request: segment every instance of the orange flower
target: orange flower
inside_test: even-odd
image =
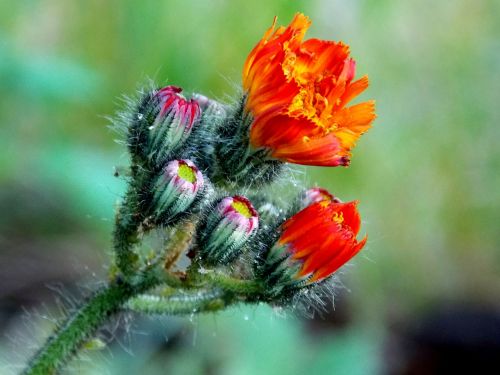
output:
[[[278,278],[285,284],[304,281],[308,284],[320,281],[331,275],[360,251],[366,243],[366,235],[361,241],[357,241],[356,237],[359,231],[361,222],[357,207],[357,201],[345,203],[324,200],[312,204],[287,220],[282,226],[282,232],[278,241],[271,249],[267,258],[267,264],[275,269],[274,274],[282,274]]]
[[[348,165],[351,149],[360,135],[367,131],[375,118],[374,101],[369,101],[347,107],[348,103],[368,87],[368,76],[352,82],[355,75],[355,61],[349,57],[349,46],[340,42],[326,41],[315,39],[302,41],[311,21],[305,15],[298,13],[288,27],[275,28],[276,17],[272,26],[248,56],[243,69],[243,86],[246,96],[245,110],[253,116],[253,122],[250,129],[250,144],[254,149],[268,148],[271,157],[297,164],[327,166]]]

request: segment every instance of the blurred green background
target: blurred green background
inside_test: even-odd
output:
[[[17,373],[29,354],[52,328],[54,319],[105,278],[110,252],[110,239],[115,203],[123,192],[123,182],[113,177],[113,166],[127,163],[125,149],[114,141],[119,136],[108,129],[108,117],[122,107],[121,95],[132,94],[149,78],[222,99],[235,93],[244,59],[277,14],[280,24],[287,24],[295,12],[302,11],[314,20],[308,36],[345,41],[350,45],[360,74],[370,74],[371,86],[361,99],[376,98],[378,118],[372,130],[359,141],[349,169],[306,168],[308,182],[326,187],[345,200],[359,199],[364,231],[370,235],[367,248],[342,273],[344,288],[339,290],[335,308],[322,318],[308,320],[262,306],[235,308],[223,313],[182,319],[126,317],[100,334],[107,347],[89,351],[72,363],[64,373],[99,374],[329,374],[432,373],[435,363],[424,356],[429,350],[444,355],[437,343],[466,343],[451,353],[457,362],[466,351],[484,347],[499,355],[500,233],[500,2],[493,0],[414,0],[204,1],[30,1],[0,1],[0,334],[0,373]]]

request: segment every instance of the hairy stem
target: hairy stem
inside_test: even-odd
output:
[[[181,315],[205,312],[214,312],[225,308],[234,302],[233,298],[218,288],[213,290],[207,290],[185,293],[178,293],[170,296],[142,295],[137,296],[131,299],[126,303],[125,308],[133,311],[151,314],[168,315]]]
[[[247,280],[237,279],[218,273],[208,274],[208,279],[212,285],[216,286],[226,291],[245,296],[250,295],[255,296],[263,292],[264,286],[260,283],[256,281],[252,280]]]
[[[133,283],[123,282],[114,282],[94,293],[82,307],[64,323],[60,327],[46,342],[29,363],[23,374],[53,374],[72,357],[87,339],[111,316],[118,311],[121,307],[130,297],[144,292],[159,284],[162,280],[156,272],[146,272],[140,279]]]
[[[171,241],[168,245],[164,252],[165,254],[164,268],[167,270],[171,269],[185,250],[188,248],[193,240],[193,234],[195,230],[195,224],[191,221],[186,221],[173,228],[171,235]]]
[[[130,207],[134,207],[137,203],[129,201],[134,199],[131,188],[124,201],[120,207],[116,215],[115,229],[113,234],[115,257],[116,257],[115,261],[119,270],[127,277],[134,273],[138,258],[137,254],[133,250],[134,244],[138,242],[138,229],[140,221],[137,215],[129,211],[131,211]]]

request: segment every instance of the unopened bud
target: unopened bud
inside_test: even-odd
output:
[[[235,259],[242,251],[244,246],[255,234],[258,228],[258,215],[251,203],[247,198],[241,196],[225,197],[218,203],[213,212],[209,213],[205,223],[199,231],[200,258],[203,263],[209,265],[214,265],[227,264]]]
[[[217,138],[217,129],[220,127],[226,116],[226,109],[223,104],[213,99],[207,97],[201,94],[194,93],[192,97],[200,106],[202,114],[198,125],[194,127],[187,146],[183,151],[182,157],[185,157],[195,161],[199,169],[203,171],[207,176],[212,177],[215,165],[214,154],[214,145]]]
[[[182,148],[191,133],[192,129],[201,117],[201,110],[198,102],[194,99],[187,99],[180,94],[182,89],[175,86],[168,86],[159,90],[148,93],[143,99],[139,107],[129,130],[129,146],[133,155],[141,160],[154,161],[155,165],[160,166],[166,161],[175,157],[176,153]]]
[[[182,88],[174,86],[167,86],[156,93],[161,108],[154,122],[149,128],[151,132],[151,140],[150,153],[160,162],[184,145],[191,132],[192,128],[195,123],[201,117],[201,111],[198,103],[193,99],[188,100],[181,95]]]
[[[202,174],[190,160],[175,160],[168,163],[165,167],[162,173],[158,178],[154,187],[155,191],[153,197],[153,206],[155,211],[155,215],[164,223],[171,223],[182,214],[189,213],[196,206],[196,202],[200,201],[200,197],[204,189],[204,179]]]
[[[333,202],[337,203],[341,203],[342,201],[333,195],[327,190],[319,187],[314,187],[316,188],[311,188],[305,191],[302,196],[302,207],[306,207],[314,203],[317,203],[323,201]]]

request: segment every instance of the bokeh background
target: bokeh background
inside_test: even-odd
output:
[[[222,99],[235,93],[244,59],[276,14],[284,25],[300,10],[314,20],[308,36],[346,41],[351,47],[360,74],[370,74],[371,86],[361,99],[376,98],[378,118],[372,130],[360,140],[349,169],[306,168],[308,182],[325,186],[345,200],[359,199],[364,231],[370,235],[367,248],[341,273],[344,287],[338,291],[335,307],[321,318],[306,319],[263,306],[234,308],[221,314],[176,318],[123,317],[100,333],[103,345],[93,345],[63,373],[109,374],[425,374],[489,363],[500,356],[500,146],[500,2],[493,0],[417,0],[201,1],[62,1],[0,1],[0,374],[18,373],[27,357],[51,330],[56,318],[105,278],[110,256],[110,239],[115,203],[123,192],[123,182],[113,177],[113,167],[127,163],[124,147],[115,142],[117,135],[108,129],[108,117],[122,107],[121,95],[132,94],[149,78]]]

